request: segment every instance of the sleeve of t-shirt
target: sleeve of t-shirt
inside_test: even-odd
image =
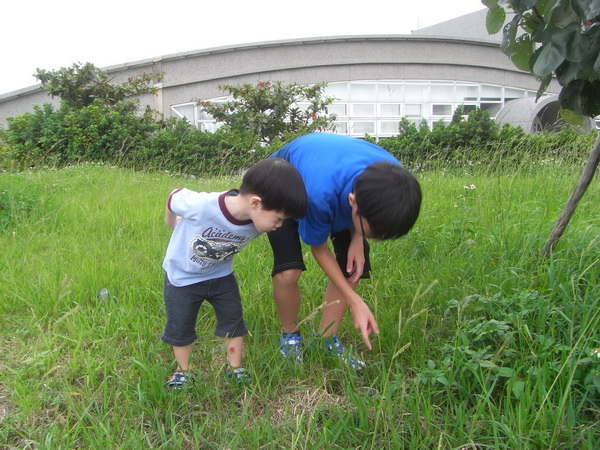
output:
[[[298,232],[301,238],[304,243],[311,246],[320,245],[327,241],[331,232],[332,221],[326,212],[320,211],[310,205],[307,214],[304,218],[299,220],[299,225]]]
[[[197,219],[201,213],[203,205],[206,202],[208,195],[207,193],[201,193],[189,190],[190,189],[183,188],[172,193],[169,199],[169,209],[175,213],[187,219]]]

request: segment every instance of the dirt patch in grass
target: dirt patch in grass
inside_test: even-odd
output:
[[[271,420],[272,425],[277,425],[283,423],[290,422],[290,418],[301,416],[312,418],[319,412],[333,408],[339,407],[346,403],[346,397],[329,393],[321,387],[307,387],[297,386],[286,390],[268,406],[272,409]]]

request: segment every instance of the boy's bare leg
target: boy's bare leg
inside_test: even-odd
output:
[[[242,365],[242,355],[243,341],[243,337],[239,337],[231,338],[225,338],[224,341],[227,357],[228,362],[231,368],[240,368]]]
[[[298,281],[301,275],[302,271],[298,269],[293,269],[277,273],[272,278],[272,284],[273,294],[277,310],[281,323],[282,328],[285,333],[290,333],[297,330],[298,319],[301,297]]]
[[[188,372],[190,367],[189,366],[189,361],[192,349],[192,344],[184,346],[173,346],[173,352],[178,365],[177,368],[180,371],[184,372]]]
[[[325,307],[323,308],[323,312],[319,330],[319,333],[323,336],[333,336],[337,334],[339,327],[348,308],[347,303],[333,283],[329,282],[324,297]],[[349,283],[355,291],[358,284],[359,283]]]

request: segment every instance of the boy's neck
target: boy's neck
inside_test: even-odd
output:
[[[225,199],[225,205],[230,214],[236,219],[241,221],[245,221],[250,219],[250,200],[251,196],[247,195],[237,194],[239,195],[226,195],[224,201]]]

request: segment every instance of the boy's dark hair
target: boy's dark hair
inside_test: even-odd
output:
[[[420,185],[416,179],[410,172],[399,165],[388,162],[378,162],[368,166],[355,180],[353,189],[357,206],[357,214],[365,219],[368,223],[371,231],[370,237],[381,239],[394,239],[399,238],[408,233],[416,221],[419,215],[422,197]]]
[[[287,216],[295,218],[300,218],[306,215],[308,201],[305,186],[299,173],[291,163],[281,158],[267,158],[256,163],[244,174],[240,188],[240,194],[253,194],[261,198],[262,209],[281,212]]]

